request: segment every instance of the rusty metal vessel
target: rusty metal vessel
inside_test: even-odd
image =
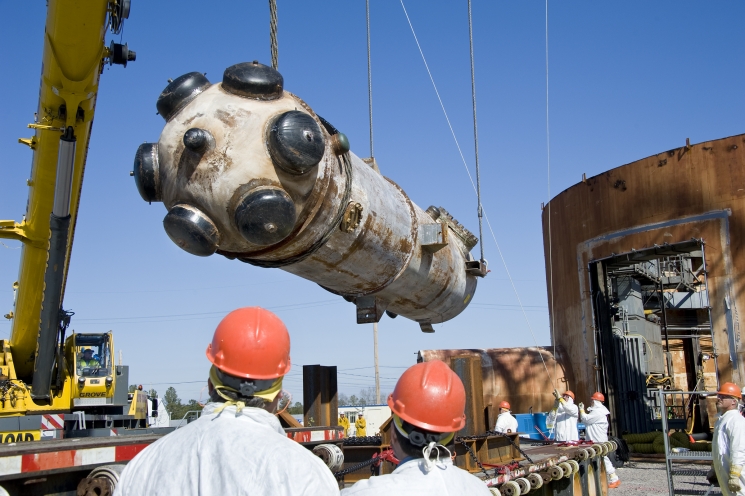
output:
[[[432,324],[450,320],[464,310],[476,291],[477,277],[485,275],[485,266],[469,254],[478,239],[441,208],[421,209],[391,180],[381,175],[372,159],[362,160],[350,151],[347,138],[294,94],[285,91],[282,76],[274,69],[252,61],[227,68],[221,83],[211,84],[202,73],[190,73],[171,81],[156,103],[166,122],[158,143],[143,143],[137,151],[133,174],[143,200],[163,202],[168,211],[163,223],[168,236],[185,251],[202,257],[215,253],[261,267],[277,267],[314,282],[356,304],[358,323],[378,322],[384,312],[416,320],[424,331],[432,332]]]

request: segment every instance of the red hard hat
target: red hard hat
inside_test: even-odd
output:
[[[290,339],[288,331],[284,324],[274,313],[259,307],[246,307],[232,311],[218,324],[213,337],[212,343],[208,345],[206,352],[207,357],[217,368],[226,373],[237,377],[259,379],[274,379],[287,374],[291,368],[290,353]]]
[[[464,387],[459,377],[443,362],[438,359],[414,365],[405,371],[398,381],[393,392],[389,396],[387,402],[392,411],[408,423],[429,431],[442,433],[458,431],[464,427],[466,422],[464,413],[466,400]]]
[[[510,405],[507,401],[503,401],[499,403],[499,408],[503,408],[508,410],[510,409]]]
[[[725,395],[734,397],[739,400],[741,397],[741,390],[736,384],[729,382],[722,384],[717,394],[721,395]]]
[[[599,392],[595,392],[591,397],[591,399],[603,402],[605,401],[605,398],[603,394]]]
[[[575,395],[571,390],[567,390],[563,395],[570,396],[573,400],[575,399]]]

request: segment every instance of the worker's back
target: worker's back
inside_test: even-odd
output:
[[[332,474],[319,458],[300,445],[286,437],[276,417],[263,409],[246,407],[236,414],[236,406],[229,406],[220,413],[215,413],[222,403],[207,403],[200,419],[167,435],[146,449],[128,464],[116,489],[116,496],[155,495],[252,495],[338,495],[338,486]]]
[[[426,496],[444,494],[451,496],[477,496],[482,495],[487,496],[491,494],[485,483],[469,473],[453,465],[447,452],[443,450],[443,456],[428,470],[424,459],[414,459],[401,464],[392,474],[374,477],[357,482],[353,487],[341,491],[343,496],[371,496],[375,495],[392,496]]]

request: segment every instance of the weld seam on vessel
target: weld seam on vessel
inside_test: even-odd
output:
[[[346,178],[344,194],[336,214],[325,233],[305,251],[291,257],[280,260],[262,260],[246,258],[241,258],[241,261],[256,266],[264,268],[277,268],[298,263],[309,257],[319,250],[331,237],[340,224],[347,206],[351,197],[352,183],[352,168],[351,161],[346,153],[342,158],[343,170],[346,174]]]
[[[385,289],[398,279],[405,271],[409,265],[416,249],[418,238],[418,221],[413,204],[407,194],[391,179],[384,176],[384,178],[391,184],[401,193],[405,200],[409,209],[410,216],[412,221],[410,233],[412,241],[412,249],[408,251],[406,257],[397,273],[381,284],[374,289],[362,292],[352,292],[338,293],[325,287],[328,291],[341,295],[356,297],[360,297],[372,295]]]

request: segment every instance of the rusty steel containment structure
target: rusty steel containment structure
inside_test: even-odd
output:
[[[473,432],[462,432],[461,435],[472,435],[481,433],[487,429],[493,429],[499,414],[498,404],[502,401],[509,401],[513,413],[544,412],[549,411],[554,403],[553,388],[563,392],[573,386],[575,382],[566,350],[561,347],[514,347],[516,348],[419,350],[417,361],[424,362],[438,359],[452,367],[463,381],[467,392],[467,429],[472,423],[477,426]],[[463,374],[454,365],[455,361],[461,359],[475,360],[477,366]],[[550,374],[550,379],[546,372],[546,368]]]
[[[277,267],[314,282],[356,304],[358,323],[378,322],[386,310],[392,316],[401,315],[419,322],[423,331],[432,332],[432,324],[447,321],[466,309],[477,287],[476,277],[485,275],[485,267],[469,254],[478,239],[453,219],[443,208],[430,207],[426,212],[413,203],[402,189],[379,173],[373,159],[365,162],[350,152],[347,138],[296,96],[283,90],[283,77],[275,70],[256,62],[237,64],[226,69],[221,83],[211,84],[203,74],[193,72],[172,80],[159,97],[156,108],[166,122],[158,143],[144,143],[137,151],[133,174],[143,200],[163,202],[168,211],[163,223],[167,234],[177,245],[193,255],[208,256],[215,253],[261,267]]]
[[[667,405],[658,404],[656,392],[661,388],[680,391],[713,390],[723,381],[745,384],[745,357],[739,315],[745,304],[745,134],[666,151],[583,180],[554,197],[542,212],[548,298],[555,343],[567,351],[576,383],[570,386],[586,404],[594,390],[604,391],[609,402],[613,430],[619,432],[643,432],[659,428],[662,415],[668,416],[670,427],[691,426],[705,431],[713,425],[714,399],[700,400],[681,394]],[[549,244],[549,214],[551,239]]]

